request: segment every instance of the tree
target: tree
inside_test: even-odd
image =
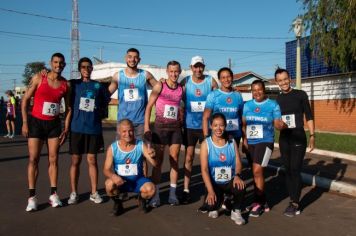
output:
[[[356,70],[356,0],[297,0],[303,3],[304,14],[301,16],[305,25],[306,30],[310,30],[310,41],[312,50],[321,58],[324,58],[325,62],[337,66],[344,72]]]
[[[37,73],[39,73],[42,69],[46,69],[45,64],[44,62],[29,62],[31,63],[27,63],[25,67],[24,72],[22,76],[24,77],[23,81],[22,81],[24,85],[28,86],[32,77]]]

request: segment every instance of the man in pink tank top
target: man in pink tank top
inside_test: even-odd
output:
[[[183,140],[182,135],[182,131],[183,111],[180,105],[182,98],[183,91],[182,86],[178,83],[178,79],[181,72],[181,68],[179,63],[175,61],[170,61],[167,65],[167,71],[168,79],[157,83],[153,88],[145,112],[145,126],[144,124],[145,137],[150,136],[146,134],[152,134],[152,141],[155,145],[157,166],[152,169],[152,179],[156,186],[156,193],[149,203],[153,207],[158,207],[160,204],[159,191],[158,184],[160,183],[162,162],[163,162],[164,150],[167,145],[169,146],[169,155],[171,167],[170,174],[170,190],[168,203],[172,205],[178,205],[179,203],[176,195],[176,191],[178,176],[178,160],[180,148]],[[152,106],[155,105],[156,113],[155,123],[153,128],[153,132],[150,131],[150,121]]]
[[[69,100],[69,84],[61,74],[65,66],[65,57],[60,53],[56,53],[52,55],[50,63],[51,70],[47,75],[37,74],[31,79],[26,92],[23,98],[21,107],[23,123],[22,129],[22,133],[28,140],[29,157],[28,168],[28,174],[29,196],[26,211],[33,211],[37,210],[36,184],[38,173],[38,166],[41,150],[44,143],[47,142],[48,146],[48,159],[49,163],[48,168],[49,177],[51,188],[51,193],[49,198],[49,202],[52,207],[58,207],[62,205],[57,193],[58,161],[58,156],[59,148],[64,142],[69,130],[71,111]],[[66,112],[63,132],[61,129],[61,121],[59,117],[60,106],[62,98],[65,98],[65,104]],[[34,106],[30,117],[27,113],[28,105],[31,97],[34,97]]]

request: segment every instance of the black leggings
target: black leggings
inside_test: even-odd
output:
[[[241,209],[241,205],[244,198],[245,193],[245,189],[240,190],[233,186],[233,179],[228,182],[229,183],[223,184],[216,184],[212,181],[213,188],[216,195],[217,200],[214,205],[210,205],[205,201],[207,196],[207,193],[204,199],[204,202],[203,207],[209,211],[213,211],[219,209],[224,200],[224,194],[232,194],[233,196],[233,206],[232,204],[233,210],[239,210]]]
[[[280,132],[279,145],[281,154],[286,170],[286,184],[289,195],[292,202],[299,204],[302,186],[301,171],[302,171],[303,161],[306,152],[307,142],[306,137],[304,129],[287,129]]]

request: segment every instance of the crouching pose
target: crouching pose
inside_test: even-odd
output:
[[[245,224],[245,220],[242,218],[240,209],[245,193],[245,184],[240,175],[242,167],[237,145],[234,139],[228,140],[225,132],[226,126],[226,119],[224,115],[220,113],[216,113],[212,116],[211,125],[211,136],[206,138],[201,145],[200,153],[202,177],[207,191],[205,198],[204,204],[200,209],[209,212],[208,216],[212,218],[217,218],[219,214],[218,211],[224,199],[224,194],[231,195],[233,196],[233,203],[231,213],[231,218],[236,224],[241,225]]]
[[[143,164],[144,156],[153,166],[157,165],[154,159],[155,154],[154,150],[140,140],[136,140],[134,134],[134,127],[132,122],[127,119],[123,119],[118,123],[117,130],[119,139],[110,145],[107,151],[103,172],[106,177],[105,186],[107,194],[111,197],[114,202],[113,215],[120,215],[123,211],[123,206],[121,201],[117,195],[121,192],[134,192],[139,194],[139,204],[144,211],[147,212],[147,202],[155,193],[155,187],[151,180],[145,177],[143,173]]]

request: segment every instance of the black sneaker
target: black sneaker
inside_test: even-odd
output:
[[[298,204],[297,204],[290,202],[288,207],[285,209],[284,214],[284,215],[289,217],[293,217],[300,214],[300,210],[299,209]]]
[[[231,212],[232,208],[232,198],[230,196],[226,195],[224,196],[223,205],[222,203],[221,208],[228,212]]]
[[[141,197],[143,196],[140,195],[138,196],[139,210],[141,210],[145,213],[148,213],[150,209],[148,205],[148,200]]]
[[[124,211],[123,204],[122,206],[122,201],[118,199],[116,199],[114,200],[114,204],[111,214],[113,216],[117,216],[121,215]]]
[[[203,204],[197,211],[205,214],[206,212],[207,214],[208,210],[205,204]]]
[[[189,192],[187,192],[183,191],[182,196],[180,200],[181,204],[189,204],[191,201],[191,196]]]

